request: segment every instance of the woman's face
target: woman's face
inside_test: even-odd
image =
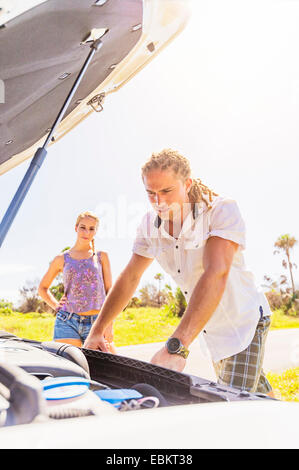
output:
[[[150,170],[143,178],[144,185],[148,195],[151,204],[153,208],[162,219],[166,220],[183,219],[183,214],[188,212],[190,209],[190,205],[188,195],[192,182],[192,178],[188,178],[184,183],[171,169],[165,170],[156,169],[154,170]]]
[[[96,233],[97,229],[97,222],[94,218],[87,216],[80,219],[79,223],[75,228],[79,240],[80,238],[82,241],[89,242],[93,239]]]

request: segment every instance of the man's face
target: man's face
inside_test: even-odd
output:
[[[183,214],[187,211],[189,211],[189,204],[188,192],[192,183],[192,179],[188,178],[184,183],[171,169],[167,170],[162,170],[156,169],[148,172],[143,178],[144,185],[148,195],[151,204],[153,208],[162,219],[167,220],[183,220]]]

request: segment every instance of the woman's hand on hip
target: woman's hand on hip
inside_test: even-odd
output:
[[[55,309],[55,313],[56,313],[62,308],[65,303],[67,299],[66,295],[64,293],[63,295],[59,301]]]

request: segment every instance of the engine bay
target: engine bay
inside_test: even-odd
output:
[[[145,362],[123,356],[86,349],[81,349],[65,343],[51,342],[40,342],[19,338],[7,332],[0,332],[0,426],[9,426],[56,419],[66,419],[77,417],[161,407],[211,402],[271,399],[265,395],[251,393],[228,387],[220,386],[216,383],[206,379],[174,371]]]

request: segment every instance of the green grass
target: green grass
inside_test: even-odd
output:
[[[135,309],[133,308],[123,311],[116,320],[114,326],[115,346],[124,346],[128,345],[141,344],[164,341],[170,336],[179,322],[178,317],[166,316],[159,308],[148,308],[147,307]]]
[[[270,329],[272,330],[276,329],[295,328],[299,328],[299,317],[295,317],[290,315],[286,315],[281,309],[276,309],[278,310],[273,311],[271,318],[271,325]]]
[[[143,307],[145,308],[134,308],[128,309],[121,313],[117,318],[114,325],[115,339],[116,346],[122,346],[165,341],[174,330],[179,321],[178,317],[168,316],[161,309]],[[39,341],[50,341],[52,338],[55,318],[52,314],[46,313],[26,313],[14,312],[10,314],[0,314],[0,330],[5,330],[23,338],[32,339]],[[294,328],[299,328],[299,318],[291,316],[285,315],[282,310],[277,310],[272,313],[271,329]]]
[[[14,312],[10,314],[0,314],[0,330],[4,330],[22,338],[31,339],[39,341],[51,341],[53,336],[54,320],[55,320],[53,315],[48,313],[42,313],[42,314],[33,312],[24,314],[19,312]]]
[[[271,373],[267,374],[267,377],[273,389],[275,394],[275,398],[286,401],[290,401],[299,402],[299,367],[297,368],[287,370],[281,374],[277,374]]]
[[[177,317],[166,316],[159,308],[140,308],[136,309],[132,308],[126,310],[119,315],[114,324],[114,337],[116,346],[122,346],[165,341],[174,330],[179,321]],[[46,313],[39,314],[37,313],[26,313],[14,312],[11,314],[0,314],[0,330],[4,330],[12,333],[20,337],[40,341],[52,341],[55,318],[52,314]]]

